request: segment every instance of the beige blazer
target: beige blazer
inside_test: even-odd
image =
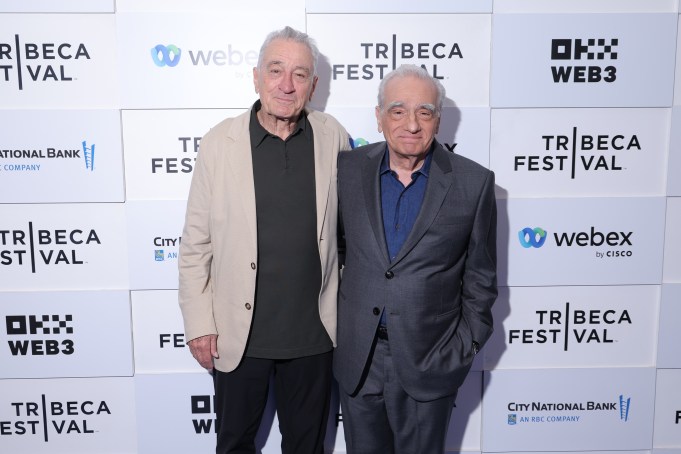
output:
[[[181,240],[179,263],[179,302],[183,317],[187,341],[209,334],[217,334],[219,358],[215,360],[215,367],[225,373],[234,370],[243,356],[252,321],[258,262],[256,210],[249,127],[250,111],[223,121],[214,127],[202,138],[189,194],[184,228]],[[314,134],[317,234],[322,276],[319,304],[321,321],[336,346],[336,303],[338,283],[337,229],[337,157],[339,150],[349,149],[349,137],[343,127],[332,117],[321,112],[307,111]]]

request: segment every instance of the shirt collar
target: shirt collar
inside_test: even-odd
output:
[[[423,164],[420,169],[413,172],[412,175],[416,174],[420,174],[427,178],[429,175],[430,166],[432,161],[433,152],[435,147],[435,140],[431,145],[430,150],[428,151]],[[390,171],[389,158],[389,149],[386,143],[386,147],[379,171],[379,175],[383,175],[385,173]]]
[[[250,130],[252,145],[252,147],[257,148],[267,136],[275,137],[266,130],[260,123],[257,117],[257,112],[261,109],[262,105],[260,100],[257,100],[253,105],[251,110],[250,125]],[[293,132],[289,137],[292,137],[300,131],[304,134],[306,138],[310,139],[310,130],[309,123],[307,119],[307,112],[303,110]]]

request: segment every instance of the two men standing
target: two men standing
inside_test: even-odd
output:
[[[491,307],[496,296],[495,247],[496,216],[493,173],[471,161],[444,151],[434,139],[438,129],[445,89],[421,68],[404,66],[387,75],[381,83],[376,117],[387,141],[338,154],[350,143],[346,131],[330,116],[304,108],[315,88],[317,47],[307,36],[288,27],[269,36],[263,45],[253,79],[260,98],[248,113],[219,123],[202,140],[190,193],[180,255],[180,300],[190,351],[201,365],[214,371],[218,428],[217,453],[255,452],[254,441],[266,401],[269,376],[273,373],[283,453],[322,454],[331,380],[331,351],[336,339],[336,297],[338,293],[338,338],[333,363],[340,390],[348,453],[442,453],[451,408],[476,352],[490,336],[492,328]],[[338,289],[337,224],[345,247],[340,293]]]

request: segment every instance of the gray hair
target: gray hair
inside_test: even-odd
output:
[[[262,70],[263,58],[264,54],[268,46],[275,40],[289,40],[303,44],[308,48],[311,54],[313,62],[313,75],[316,75],[317,63],[319,55],[319,51],[314,40],[307,34],[294,29],[289,26],[287,26],[282,29],[274,31],[268,34],[260,49],[258,59],[257,67]]]
[[[437,97],[436,112],[439,116],[441,112],[446,93],[445,88],[439,80],[433,77],[422,67],[411,64],[404,64],[387,74],[382,80],[379,85],[378,96],[378,106],[382,111],[384,108],[385,97],[384,99],[385,88],[390,80],[400,77],[415,77],[419,79],[431,82],[437,92]]]

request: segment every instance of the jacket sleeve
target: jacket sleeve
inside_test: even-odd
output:
[[[473,340],[481,348],[492,334],[493,324],[491,308],[497,297],[496,246],[497,215],[494,188],[494,173],[490,171],[482,187],[482,191],[477,205],[473,227],[469,241],[465,266],[462,282],[463,287],[462,296],[463,317],[470,329]]]
[[[183,315],[186,339],[188,341],[206,335],[217,333],[213,311],[213,302],[211,274],[211,265],[213,257],[211,230],[211,210],[213,191],[216,145],[209,137],[203,137],[193,174],[188,199],[184,227],[181,240],[179,260],[179,304]]]

